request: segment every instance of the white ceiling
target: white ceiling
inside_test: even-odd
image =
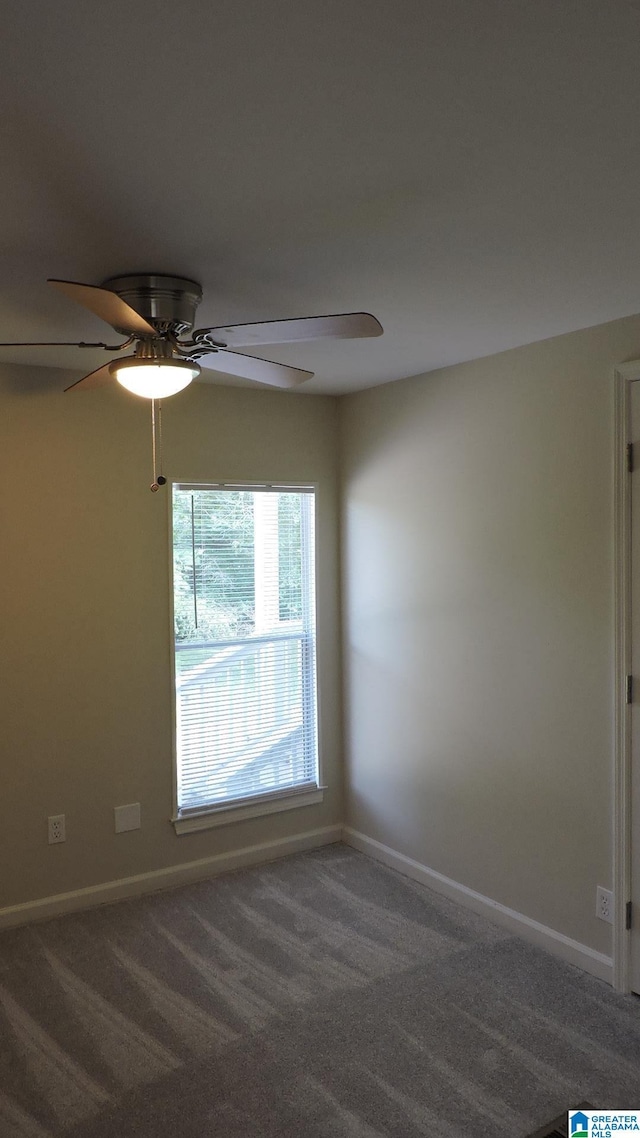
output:
[[[305,390],[332,393],[366,387],[640,311],[640,5],[629,0],[398,0],[153,0],[56,0],[27,0],[4,13],[1,79],[3,176],[0,188],[0,340],[104,339],[105,326],[45,285],[48,275],[98,284],[109,276],[138,270],[193,276],[204,287],[199,326],[363,309],[377,315],[386,332],[379,340],[294,345],[257,353],[317,371]],[[0,359],[89,370],[105,359],[85,350],[0,349]]]

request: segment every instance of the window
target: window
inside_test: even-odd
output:
[[[306,792],[319,797],[316,716],[314,557],[314,493],[311,487],[212,485],[173,485],[173,587],[175,642],[177,813],[175,823],[178,831],[316,800],[303,797]]]

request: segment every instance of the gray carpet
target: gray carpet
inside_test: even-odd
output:
[[[446,1138],[522,1138],[561,1112],[586,1100],[600,1107],[640,1107],[640,1004],[408,880],[341,845],[183,888],[0,934],[0,1135],[4,1138],[153,1138],[412,1138],[428,1134]]]

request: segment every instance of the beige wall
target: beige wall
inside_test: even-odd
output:
[[[0,621],[0,763],[2,818],[0,829],[0,907],[160,868],[335,823],[343,817],[339,758],[340,676],[338,656],[337,529],[335,399],[273,392],[197,385],[165,404],[165,475],[182,480],[314,480],[319,484],[318,546],[321,553],[318,596],[322,742],[328,791],[323,804],[177,838],[172,827],[168,514],[167,491],[151,494],[149,405],[116,389],[62,395],[68,376],[62,371],[4,366],[0,369],[1,562]],[[113,806],[134,801],[142,802],[142,830],[114,835]],[[65,812],[68,836],[65,845],[47,845],[46,817]]]
[[[601,951],[610,951],[610,928],[595,918],[595,885],[612,886],[613,613],[612,608],[612,368],[617,362],[640,356],[640,318],[635,317],[350,396],[340,402],[344,503],[343,521],[348,821],[351,826],[478,892]]]
[[[640,316],[341,399],[198,385],[165,404],[165,473],[186,481],[228,479],[313,480],[319,482],[319,651],[322,740],[328,791],[323,805],[177,838],[172,828],[167,496],[150,494],[149,406],[116,390],[63,396],[64,372],[7,366],[0,368],[0,432],[2,567],[0,578],[0,758],[3,822],[0,832],[0,908],[286,836],[342,821],[336,519],[336,411],[340,424],[343,483],[344,606],[350,825],[442,873],[603,952],[610,949],[609,928],[594,918],[596,884],[611,886],[612,660],[612,367],[640,354]],[[144,825],[138,833],[113,834],[113,806],[140,800]],[[67,815],[68,841],[49,848],[45,817],[61,811]]]

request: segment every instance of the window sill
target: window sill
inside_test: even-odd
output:
[[[323,800],[325,787],[315,787],[299,791],[287,793],[245,805],[237,804],[224,806],[172,819],[176,834],[180,835],[195,832],[261,816],[311,805],[320,804]]]

